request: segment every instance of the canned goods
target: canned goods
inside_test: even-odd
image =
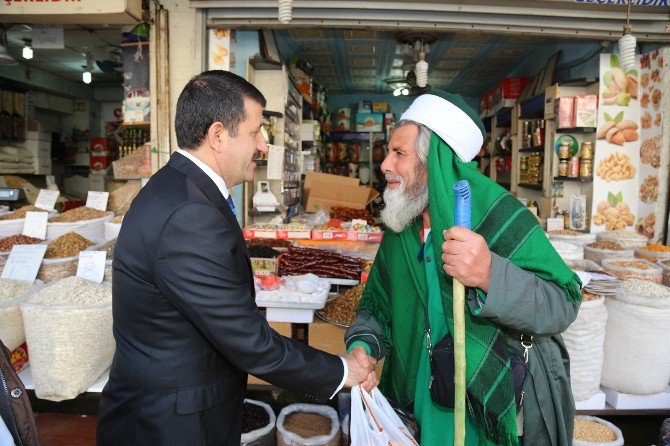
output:
[[[590,159],[583,159],[580,168],[580,177],[585,178],[591,178],[593,174],[593,161]]]
[[[561,159],[559,160],[558,169],[558,176],[561,177],[567,177],[568,173],[568,163],[566,159]]]
[[[559,159],[569,159],[571,156],[571,146],[570,141],[564,140],[562,140],[561,145],[558,151],[558,155]]]
[[[593,144],[591,141],[584,141],[581,146],[581,156],[582,160],[592,160],[593,158],[594,153]]]

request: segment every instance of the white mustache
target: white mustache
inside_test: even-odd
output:
[[[395,181],[402,182],[403,180],[402,176],[398,175],[390,174],[385,174],[386,181]]]

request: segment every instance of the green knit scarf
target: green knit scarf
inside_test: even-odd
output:
[[[429,203],[433,245],[438,251],[444,241],[443,230],[453,227],[455,203],[453,185],[459,180],[468,180],[472,193],[472,225],[474,230],[483,236],[492,251],[511,260],[514,264],[562,287],[569,301],[581,300],[579,279],[565,264],[548,241],[533,215],[503,188],[477,171],[475,162],[463,163],[443,140],[434,133],[431,139],[428,160]],[[410,403],[415,390],[415,378],[423,339],[424,311],[420,305],[427,306],[427,287],[424,266],[416,258],[422,244],[418,233],[422,223],[418,220],[400,234],[386,231],[365,289],[360,308],[371,312],[385,329],[384,340],[389,349],[380,385],[381,391],[400,404]],[[500,327],[487,319],[474,316],[466,308],[466,372],[468,408],[477,424],[481,444],[517,445],[516,414],[512,377],[508,360],[493,352],[493,346],[505,336]],[[446,323],[453,334],[452,299],[452,278],[443,272],[441,256],[436,253],[434,265],[438,270]]]

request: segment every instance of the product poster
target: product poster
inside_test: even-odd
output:
[[[662,217],[657,220],[656,215],[665,216],[667,193],[668,150],[662,151],[663,143],[663,136],[664,104],[668,104],[667,98],[663,98],[664,84],[667,80],[668,75],[664,65],[664,53],[668,53],[668,49],[657,49],[652,52],[642,55],[640,63],[641,68],[640,73],[641,141],[640,155],[639,198],[639,209],[635,227],[638,232],[653,240],[659,240],[662,236],[664,222]]]
[[[622,229],[633,230],[638,216],[641,135],[640,122],[640,92],[638,82],[640,57],[636,56],[636,68],[626,71],[620,66],[618,54],[600,54],[600,73],[598,121],[595,148],[591,232]]]
[[[208,37],[208,69],[212,70],[217,69],[226,70],[230,70],[231,66],[231,30],[227,29],[210,29]]]

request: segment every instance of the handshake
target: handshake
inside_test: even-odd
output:
[[[351,352],[345,356],[348,368],[348,374],[345,383],[345,387],[352,387],[358,384],[369,393],[377,385],[379,381],[374,371],[377,361],[376,359],[368,355],[364,348],[360,346],[355,346]]]

